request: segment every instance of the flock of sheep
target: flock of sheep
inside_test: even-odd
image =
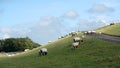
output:
[[[68,34],[70,35],[75,38],[73,38],[73,43],[71,44],[74,49],[76,49],[83,41],[84,36],[80,37],[78,37],[78,33],[76,32],[72,32]],[[47,48],[41,48],[39,51],[39,55],[44,56],[45,54],[46,56],[48,52]],[[57,39],[59,39],[63,38],[69,35],[64,35],[66,36],[62,36]]]
[[[73,38],[73,43],[71,44],[74,49],[78,48],[79,44],[80,46],[83,41],[84,41],[83,38],[85,38],[85,35],[93,34],[97,32],[95,31],[84,31],[83,34],[85,34],[80,37],[78,36],[78,32],[72,32],[67,35],[59,37],[58,39],[64,38],[65,37],[69,35],[70,35],[75,38]],[[47,52],[47,48],[41,48],[39,51],[39,55],[44,55],[42,56],[47,55],[48,51]],[[99,34],[102,34],[102,32],[99,32]]]
[[[83,41],[84,35],[87,35],[96,33],[96,31],[84,31],[83,33],[85,34],[80,37],[78,36],[78,32],[72,32],[64,36],[59,37],[58,39],[64,38],[65,37],[69,35],[70,35],[75,38],[73,38],[73,43],[71,44],[74,49],[78,48],[78,47]],[[47,55],[48,51],[47,52],[47,48],[41,48],[39,51],[39,55],[44,55],[42,56]],[[114,25],[116,23],[110,23],[110,25]],[[102,32],[99,32],[99,34],[102,34]],[[49,41],[50,44],[52,41]]]

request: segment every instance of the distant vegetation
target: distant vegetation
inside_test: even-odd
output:
[[[26,37],[27,38],[9,38],[4,40],[0,40],[0,51],[6,52],[10,52],[23,51],[26,49],[32,49],[37,47],[40,46],[40,45],[32,41],[30,38]]]
[[[120,23],[115,23],[115,24],[103,27],[96,30],[97,32],[101,32],[105,34],[117,36],[120,36]]]

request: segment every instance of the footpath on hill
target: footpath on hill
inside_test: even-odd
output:
[[[115,43],[120,44],[120,37],[113,36],[102,34],[98,34],[94,33],[92,34],[87,34],[90,36],[101,39],[107,41]]]

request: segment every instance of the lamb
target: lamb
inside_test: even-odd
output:
[[[39,55],[44,55],[42,56],[47,55],[48,51],[47,52],[47,48],[41,48],[39,51]]]
[[[72,45],[74,48],[74,49],[78,47],[79,43],[80,42],[76,42],[72,43]]]

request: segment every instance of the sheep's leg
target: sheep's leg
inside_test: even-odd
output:
[[[44,57],[44,52],[42,54]]]
[[[47,52],[45,52],[45,55],[47,55]]]
[[[72,47],[75,49],[75,46]]]
[[[39,56],[42,56],[42,52],[39,52]]]
[[[40,52],[42,57],[43,53],[42,50]]]
[[[39,55],[41,55],[41,52],[39,52]]]

